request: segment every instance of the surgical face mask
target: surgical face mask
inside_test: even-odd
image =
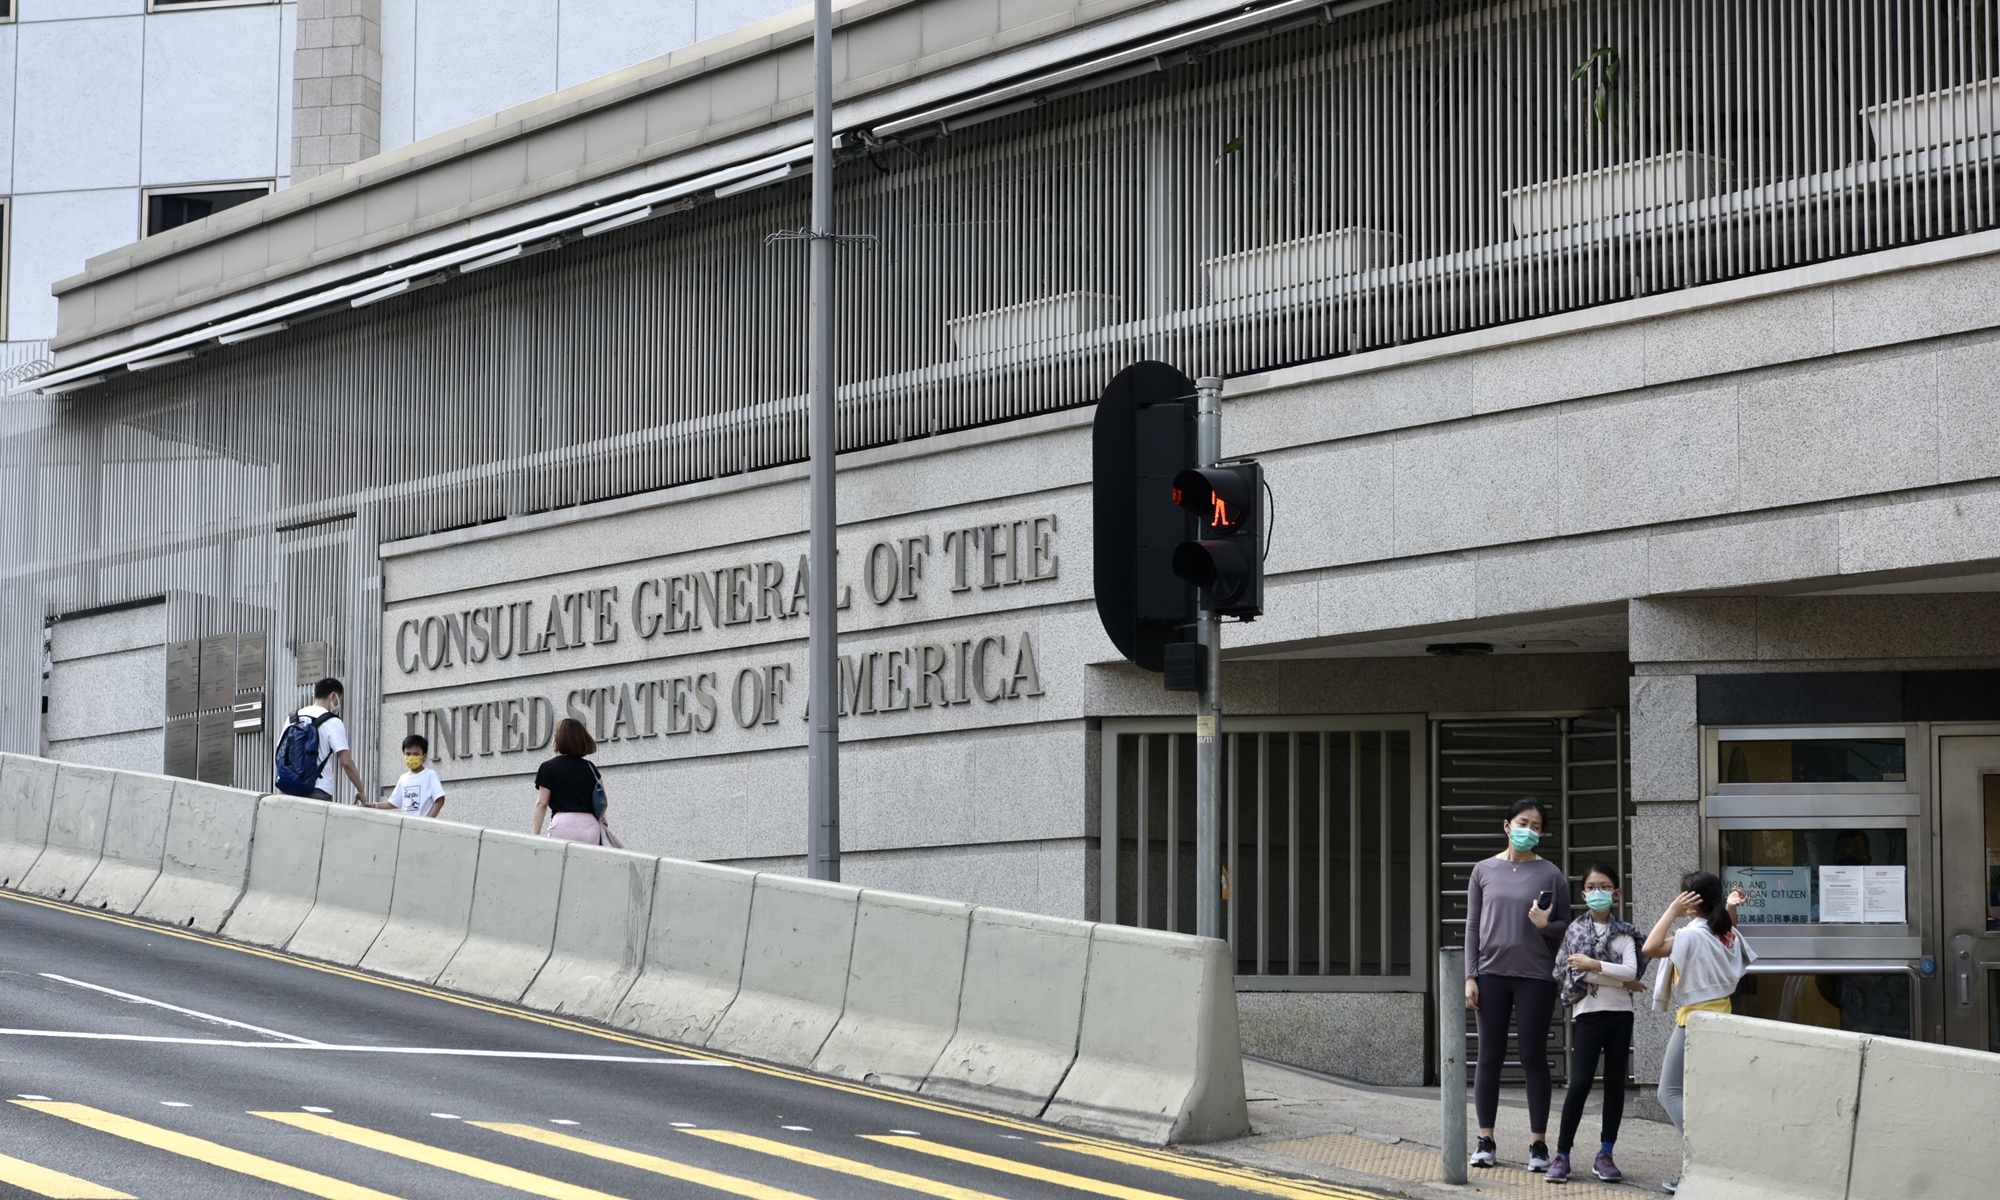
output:
[[[1534,850],[1539,844],[1541,837],[1539,833],[1529,828],[1516,826],[1509,829],[1508,836],[1512,848],[1519,852],[1526,852]]]
[[[423,769],[424,755],[414,753],[404,755],[404,760],[409,771],[416,772]]]
[[[1610,910],[1614,901],[1614,895],[1612,891],[1606,890],[1592,890],[1584,892],[1584,899],[1586,904],[1593,913],[1604,913]]]

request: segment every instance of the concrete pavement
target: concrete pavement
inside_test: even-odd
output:
[[[1670,1124],[1635,1118],[1630,1094],[1615,1153],[1626,1179],[1622,1185],[1603,1185],[1590,1176],[1588,1168],[1599,1142],[1602,1088],[1594,1089],[1574,1149],[1583,1173],[1567,1185],[1553,1185],[1525,1168],[1529,1137],[1525,1096],[1519,1087],[1504,1089],[1496,1127],[1500,1167],[1473,1171],[1467,1186],[1441,1183],[1439,1096],[1435,1088],[1371,1087],[1256,1059],[1245,1059],[1245,1075],[1254,1134],[1250,1137],[1204,1147],[1202,1151],[1248,1165],[1286,1172],[1303,1172],[1339,1185],[1385,1190],[1428,1200],[1472,1196],[1597,1198],[1662,1194],[1658,1183],[1679,1174],[1680,1137]],[[1551,1101],[1551,1145],[1565,1094],[1559,1085]],[[1468,1136],[1477,1136],[1468,1101]]]

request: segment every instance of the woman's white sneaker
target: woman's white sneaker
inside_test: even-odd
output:
[[[1496,1152],[1497,1148],[1494,1138],[1482,1136],[1478,1138],[1477,1145],[1469,1160],[1470,1166],[1490,1168],[1496,1166]]]

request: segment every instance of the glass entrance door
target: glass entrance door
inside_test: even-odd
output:
[[[1937,960],[1943,983],[1945,1040],[1954,1045],[2000,1052],[2000,737],[1940,736],[1941,921]]]

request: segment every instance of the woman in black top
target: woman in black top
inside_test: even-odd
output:
[[[597,749],[595,741],[581,722],[567,718],[558,722],[553,733],[556,756],[542,763],[536,775],[537,800],[533,820],[533,832],[541,834],[547,818],[549,836],[593,844],[604,844],[605,829],[594,810],[593,793],[600,783],[596,767],[586,758]]]

